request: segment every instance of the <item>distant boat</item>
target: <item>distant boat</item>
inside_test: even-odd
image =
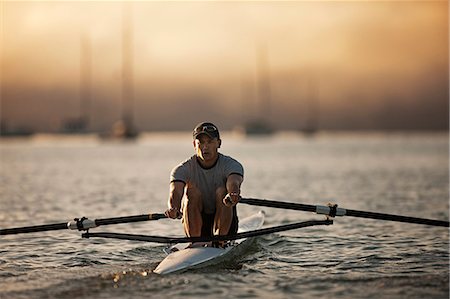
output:
[[[306,126],[302,128],[301,131],[303,133],[306,135],[313,135],[317,133],[318,129],[314,126]]]
[[[63,133],[70,133],[68,134],[75,133],[87,133],[88,123],[88,118],[86,117],[80,117],[76,118],[70,118],[64,121],[63,126]]]
[[[1,121],[0,124],[0,137],[24,137],[33,135],[35,133],[30,129],[25,127],[11,128],[9,127],[5,121]]]
[[[118,120],[112,125],[111,130],[106,132],[102,132],[98,134],[101,139],[106,140],[132,140],[139,136],[138,130],[131,125],[127,124],[127,122],[123,120]]]
[[[245,125],[244,129],[244,133],[247,135],[269,135],[274,133],[274,131],[273,127],[268,124],[267,122],[260,120],[254,120],[256,121],[247,122]]]
[[[127,124],[127,122],[123,120],[119,120],[113,124],[111,135],[113,135],[110,137],[119,138],[130,139],[135,138],[139,135],[137,131],[131,124]]]
[[[299,130],[306,135],[313,135],[318,131],[319,127],[319,111],[318,92],[318,88],[316,82],[313,78],[310,78],[308,85],[308,89],[306,101],[306,120],[304,126]]]

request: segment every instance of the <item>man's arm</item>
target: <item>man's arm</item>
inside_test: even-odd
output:
[[[236,205],[239,201],[241,197],[240,194],[240,188],[243,181],[243,177],[241,175],[237,174],[232,174],[228,176],[226,184],[226,188],[228,193],[223,202],[227,206],[232,206]]]
[[[181,210],[181,203],[184,193],[184,191],[185,183],[180,181],[175,181],[170,183],[170,190],[168,204],[168,209],[165,213],[166,216],[173,219],[177,218],[180,219],[182,215]]]

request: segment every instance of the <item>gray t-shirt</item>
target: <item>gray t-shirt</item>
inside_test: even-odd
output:
[[[202,194],[203,208],[203,212],[209,214],[215,213],[215,204],[216,190],[220,187],[226,187],[226,182],[229,175],[233,174],[244,175],[244,171],[242,165],[234,159],[228,156],[219,153],[217,162],[214,166],[208,169],[202,168],[195,155],[178,165],[172,170],[170,178],[171,182],[178,181],[184,182],[188,188],[191,186],[198,188]]]

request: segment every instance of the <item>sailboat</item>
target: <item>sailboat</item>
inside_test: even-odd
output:
[[[267,49],[264,45],[258,49],[257,62],[257,79],[258,109],[259,113],[257,117],[249,121],[245,122],[243,127],[245,135],[268,135],[274,133],[274,130],[272,126],[269,122],[270,116],[271,92],[269,70],[267,54]]]
[[[318,130],[319,113],[318,92],[317,86],[315,80],[311,78],[308,83],[307,91],[306,104],[306,120],[304,126],[299,130],[306,135],[311,135],[315,134]]]
[[[122,31],[122,93],[121,97],[122,107],[122,115],[120,119],[113,123],[111,130],[108,134],[101,134],[100,136],[104,138],[125,139],[133,139],[137,137],[139,133],[134,124],[134,110],[133,59],[133,47],[132,14],[132,7],[130,3],[124,2],[123,6]]]

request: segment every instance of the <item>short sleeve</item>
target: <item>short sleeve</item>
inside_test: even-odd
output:
[[[186,184],[189,178],[188,175],[188,168],[185,162],[175,167],[171,172],[170,178],[170,182],[175,182],[177,181],[182,182]]]
[[[226,157],[225,162],[224,169],[226,177],[227,177],[232,174],[237,174],[243,177],[244,175],[244,170],[242,164],[230,157]]]

